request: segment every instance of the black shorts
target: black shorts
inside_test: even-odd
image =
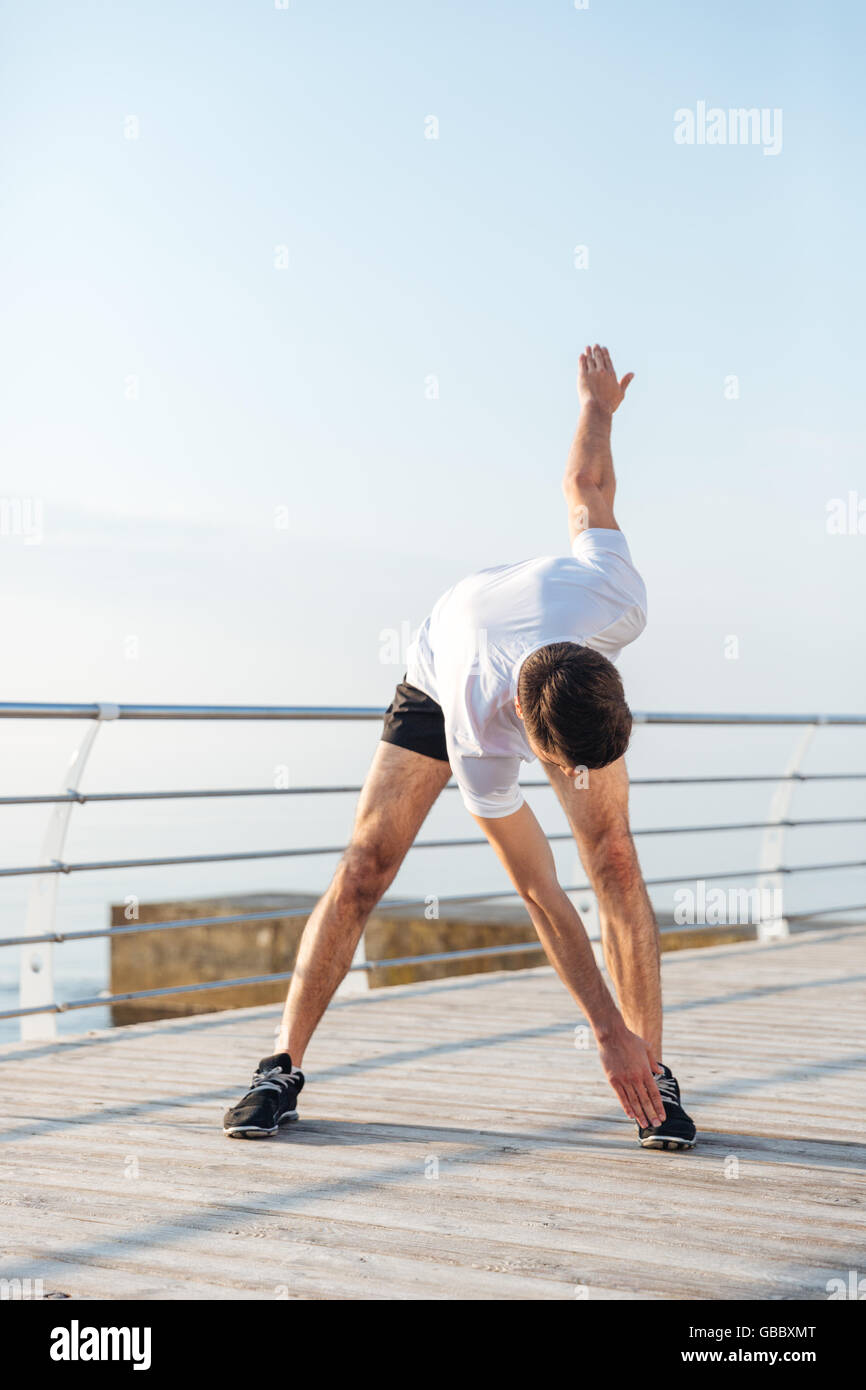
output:
[[[394,698],[385,715],[381,737],[384,741],[437,760],[448,762],[444,717],[441,706],[430,697],[404,680],[397,685]]]

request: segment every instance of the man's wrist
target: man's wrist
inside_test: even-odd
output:
[[[581,404],[581,417],[602,427],[610,428],[613,412],[602,405],[595,398],[590,398]]]
[[[611,1043],[625,1028],[625,1024],[621,1014],[611,1000],[609,1009],[605,1011],[603,1015],[592,1021],[592,1027],[597,1043],[601,1046]]]

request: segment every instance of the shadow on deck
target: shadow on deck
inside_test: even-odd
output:
[[[320,1298],[549,1299],[707,1298],[825,1299],[828,1282],[862,1266],[866,1097],[862,1083],[866,926],[806,933],[772,945],[742,944],[673,953],[663,958],[667,1015],[666,1059],[673,1065],[700,1131],[699,1147],[684,1155],[641,1151],[602,1076],[594,1049],[582,1047],[581,1017],[549,968],[436,981],[336,1001],[308,1053],[300,1124],[259,1144],[228,1142],[220,1131],[221,1110],[244,1090],[256,1059],[270,1051],[277,1009],[269,1007],[152,1023],[44,1044],[16,1044],[2,1053],[2,1278],[41,1279],[45,1290],[81,1298],[228,1299]]]

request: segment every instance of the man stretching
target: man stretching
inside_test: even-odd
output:
[[[571,555],[538,558],[477,572],[442,595],[410,648],[407,672],[385,717],[382,738],[360,797],[351,840],[329,887],[306,923],[286,1003],[276,1053],[260,1062],[250,1090],[223,1120],[227,1136],[266,1137],[297,1116],[297,1097],[305,1081],[300,1068],[308,1042],[350,965],[368,916],[390,885],[436,798],[454,773],[465,805],[489,839],[526,906],[549,959],[592,1027],[605,1073],[626,1114],[637,1123],[640,1143],[647,1148],[689,1148],[695,1141],[695,1126],[681,1106],[678,1083],[661,1060],[662,1017],[658,931],[629,829],[625,757],[632,721],[614,659],[645,627],[645,590],[613,514],[615,479],[610,443],[611,422],[634,374],[618,380],[607,349],[596,345],[581,354],[577,390],[582,411],[562,482],[570,521]],[[604,956],[619,999],[619,1010],[605,983],[580,918],[558,881],[550,845],[517,785],[520,763],[539,758],[567,816],[600,908]]]

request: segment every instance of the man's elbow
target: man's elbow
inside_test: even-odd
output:
[[[615,483],[612,478],[600,485],[600,479],[584,472],[576,474],[567,474],[563,481],[563,492],[570,514],[575,521],[578,532],[593,526],[609,527],[616,524],[613,518],[613,508],[615,497]]]
[[[562,491],[567,500],[589,496],[599,493],[602,478],[600,470],[584,469],[579,471],[567,470],[562,481]]]

